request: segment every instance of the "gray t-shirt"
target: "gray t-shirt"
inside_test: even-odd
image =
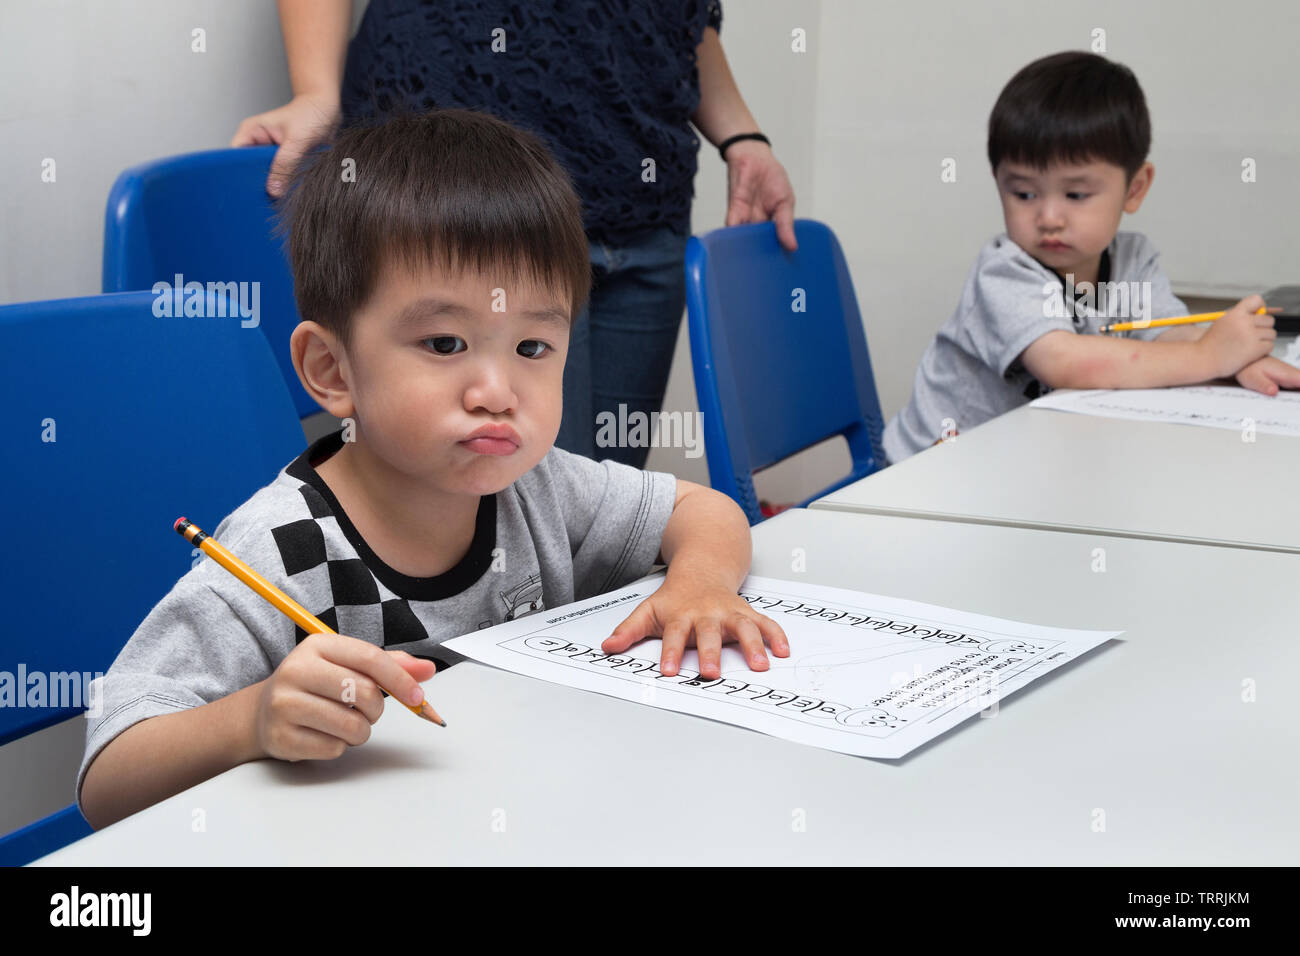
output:
[[[676,478],[670,474],[644,471],[609,460],[599,463],[553,447],[537,466],[503,491],[480,499],[473,539],[465,558],[445,573],[427,578],[408,577],[385,564],[363,540],[313,465],[342,447],[342,431],[320,439],[217,526],[212,537],[338,633],[449,664],[462,658],[437,646],[449,638],[618,588],[647,574],[653,567],[676,497]],[[296,624],[216,562],[204,556],[149,613],[99,683],[98,716],[87,715],[87,747],[75,782],[78,803],[87,767],[107,743],[138,721],[209,703],[266,678],[306,635]]]
[[[1081,286],[1085,299],[1072,307],[1067,304],[1064,280],[1003,234],[984,245],[966,281],[958,307],[924,353],[916,373],[911,401],[886,427],[883,439],[885,453],[892,464],[929,447],[951,427],[961,433],[1049,391],[1032,377],[1019,360],[1024,350],[1042,335],[1055,330],[1096,335],[1104,324],[1143,317],[1149,305],[1150,319],[1188,314],[1187,306],[1173,294],[1151,243],[1142,234],[1119,232],[1103,254],[1103,272],[1094,288]],[[1166,330],[1162,327],[1117,334],[1150,341]]]

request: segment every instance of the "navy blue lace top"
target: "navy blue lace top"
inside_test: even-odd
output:
[[[700,102],[695,51],[707,26],[721,29],[721,0],[375,0],[371,0],[348,51],[342,91],[343,122],[371,119],[401,104],[414,110],[441,107],[481,108],[541,137],[570,175],[583,202],[587,234],[596,241],[618,242],[663,225],[687,234],[699,142],[688,122]],[[656,182],[643,182],[643,160],[654,159]]]

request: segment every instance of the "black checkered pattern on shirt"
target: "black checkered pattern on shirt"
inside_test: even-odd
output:
[[[287,574],[301,584],[300,593],[317,597],[316,606],[307,606],[307,610],[338,633],[363,639],[382,634],[381,645],[387,647],[426,639],[430,636],[405,599],[396,596],[377,580],[362,560],[352,554],[331,554],[326,531],[339,532],[337,520],[319,493],[304,483],[299,489],[312,516],[276,527],[271,530]],[[307,637],[307,632],[295,624],[295,644]],[[331,533],[329,540],[342,540],[342,535]]]

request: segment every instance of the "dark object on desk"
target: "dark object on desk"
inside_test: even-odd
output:
[[[1300,285],[1289,285],[1275,288],[1263,293],[1263,298],[1269,307],[1281,307],[1282,312],[1275,316],[1275,329],[1278,334],[1300,334]]]

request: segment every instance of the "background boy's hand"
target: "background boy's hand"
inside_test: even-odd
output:
[[[733,590],[716,584],[697,581],[687,584],[669,578],[656,592],[645,599],[614,631],[601,645],[605,654],[621,653],[645,637],[663,637],[660,671],[666,676],[677,675],[685,648],[694,645],[698,650],[700,676],[714,680],[721,676],[720,658],[722,643],[739,642],[751,670],[762,671],[768,669],[769,663],[764,647],[765,639],[777,657],[788,657],[790,652],[786,635],[775,621],[757,612]]]
[[[388,651],[360,639],[334,634],[313,634],[304,639],[262,684],[254,723],[259,752],[282,760],[332,759],[369,738],[371,726],[383,712],[382,687],[403,701],[417,706],[425,695],[417,682],[432,678],[436,665],[401,651]]]
[[[1276,395],[1280,388],[1291,389],[1300,389],[1300,369],[1271,355],[1257,360],[1247,365],[1236,374],[1236,381],[1243,386],[1269,396]]]
[[[1276,340],[1275,321],[1272,314],[1257,315],[1253,313],[1266,305],[1260,295],[1256,294],[1244,298],[1213,323],[1197,343],[1211,356],[1212,378],[1233,376],[1256,360],[1268,355]]]

